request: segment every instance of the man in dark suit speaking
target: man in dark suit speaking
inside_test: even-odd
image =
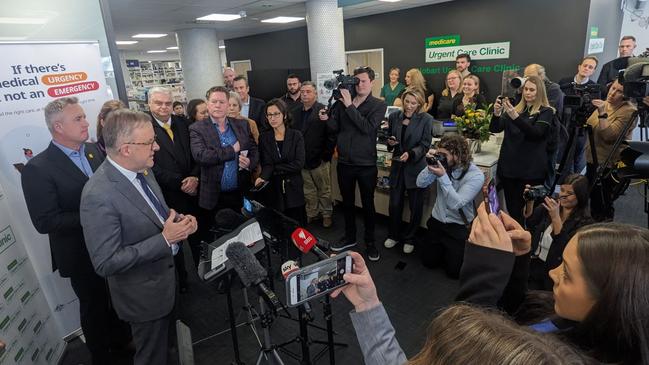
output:
[[[80,305],[80,322],[94,365],[109,363],[109,348],[114,339],[120,339],[122,345],[130,341],[128,327],[122,322],[116,321],[114,313],[110,307],[109,296],[105,280],[96,274],[87,251],[79,216],[79,206],[82,190],[89,178],[102,162],[102,155],[94,144],[85,142],[88,138],[88,123],[84,110],[78,103],[77,97],[55,99],[44,108],[45,120],[53,139],[46,149],[31,159],[21,171],[21,183],[28,210],[34,226],[38,232],[49,236],[53,270],[58,270],[62,277],[69,278]]]
[[[181,215],[168,208],[159,186],[150,170],[154,163],[153,156],[159,148],[149,115],[122,109],[111,113],[106,120],[103,133],[107,154],[106,160],[87,183],[82,193],[80,215],[90,257],[97,273],[107,278],[113,302],[118,316],[130,324],[136,347],[134,365],[166,364],[167,356],[169,322],[175,299],[175,279],[173,255],[178,252],[178,244],[197,230],[196,219],[190,215]]]

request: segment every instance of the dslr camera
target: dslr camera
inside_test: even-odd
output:
[[[548,191],[546,187],[543,185],[537,185],[531,187],[526,191],[524,193],[524,199],[527,201],[539,201],[543,199],[548,195]]]
[[[447,156],[443,154],[438,152],[429,157],[430,156],[426,156],[426,161],[428,165],[435,166],[439,161],[439,164],[443,166],[445,170],[449,171],[448,162],[446,157]]]
[[[329,90],[332,90],[332,97],[334,100],[338,100],[342,98],[340,91],[342,89],[348,90],[353,98],[356,96],[356,91],[355,86],[359,84],[359,79],[354,76],[350,75],[345,75],[343,70],[337,70],[332,72],[337,76],[324,82],[324,87]]]
[[[624,87],[624,97],[631,99],[635,99],[640,110],[646,109],[647,107],[642,101],[643,98],[649,96],[649,58],[639,57],[633,60],[635,63],[629,66],[624,73],[623,77],[624,81],[623,85]]]

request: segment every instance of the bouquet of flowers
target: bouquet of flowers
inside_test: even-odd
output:
[[[485,109],[477,109],[475,104],[470,104],[464,107],[465,112],[463,116],[453,116],[452,118],[455,123],[459,133],[466,138],[484,142],[488,141],[490,136],[489,127],[493,113],[492,114],[493,104],[489,104]]]

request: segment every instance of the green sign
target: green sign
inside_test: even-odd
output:
[[[590,36],[593,37],[597,37],[598,35],[598,27],[594,26],[592,26],[590,30]]]
[[[460,35],[445,35],[447,36],[430,37],[425,39],[425,47],[428,48],[444,47],[455,46],[460,45]]]

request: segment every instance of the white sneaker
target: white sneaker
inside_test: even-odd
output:
[[[387,238],[384,243],[385,248],[389,248],[388,249],[395,247],[398,243],[399,242],[390,238]]]
[[[403,253],[408,254],[412,253],[414,249],[414,245],[408,244],[404,244],[403,249]]]

